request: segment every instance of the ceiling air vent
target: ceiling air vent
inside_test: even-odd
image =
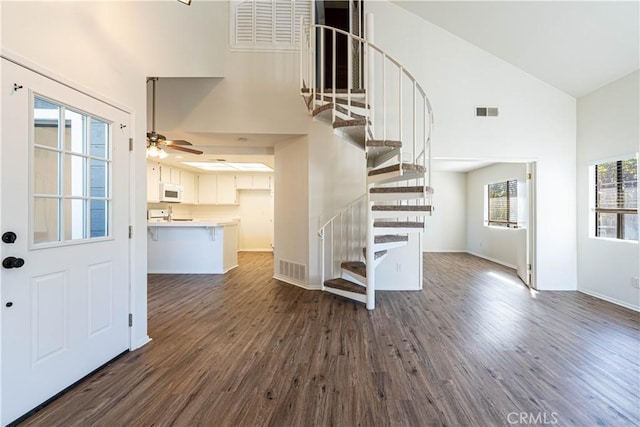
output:
[[[499,115],[499,111],[498,107],[476,107],[476,117],[496,117]]]

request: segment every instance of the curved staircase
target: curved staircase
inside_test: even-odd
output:
[[[301,93],[311,116],[332,126],[335,133],[363,150],[363,160],[367,165],[366,188],[363,196],[340,211],[320,228],[321,248],[321,278],[323,290],[366,304],[368,309],[375,309],[376,270],[384,261],[389,251],[407,245],[411,234],[424,232],[424,218],[432,212],[432,190],[430,183],[432,109],[425,92],[412,75],[398,62],[370,41],[345,31],[323,25],[301,25]],[[338,85],[338,56],[343,53],[346,42],[347,87],[335,89]],[[331,69],[330,75],[324,75],[327,68]]]

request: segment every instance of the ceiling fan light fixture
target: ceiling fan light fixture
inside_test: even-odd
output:
[[[164,159],[168,157],[168,153],[164,150],[163,149],[159,149],[159,151],[158,155],[159,159]]]
[[[147,157],[159,157],[160,153],[161,150],[155,145],[149,145],[151,146],[147,147],[147,153],[146,151]]]

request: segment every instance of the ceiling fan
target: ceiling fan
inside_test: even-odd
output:
[[[152,77],[147,79],[147,82],[152,80],[152,131],[147,133],[147,157],[153,157],[166,158],[168,154],[163,150],[166,148],[199,155],[203,154],[202,151],[184,147],[186,145],[193,145],[189,142],[184,140],[167,140],[165,136],[157,133],[155,130],[155,106],[156,85],[157,77]]]

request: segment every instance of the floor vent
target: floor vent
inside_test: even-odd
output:
[[[476,107],[476,117],[496,117],[499,115],[499,111],[498,107]]]
[[[294,280],[302,283],[306,283],[306,265],[298,264],[290,261],[284,260],[280,260],[279,265],[279,271],[280,275]]]

